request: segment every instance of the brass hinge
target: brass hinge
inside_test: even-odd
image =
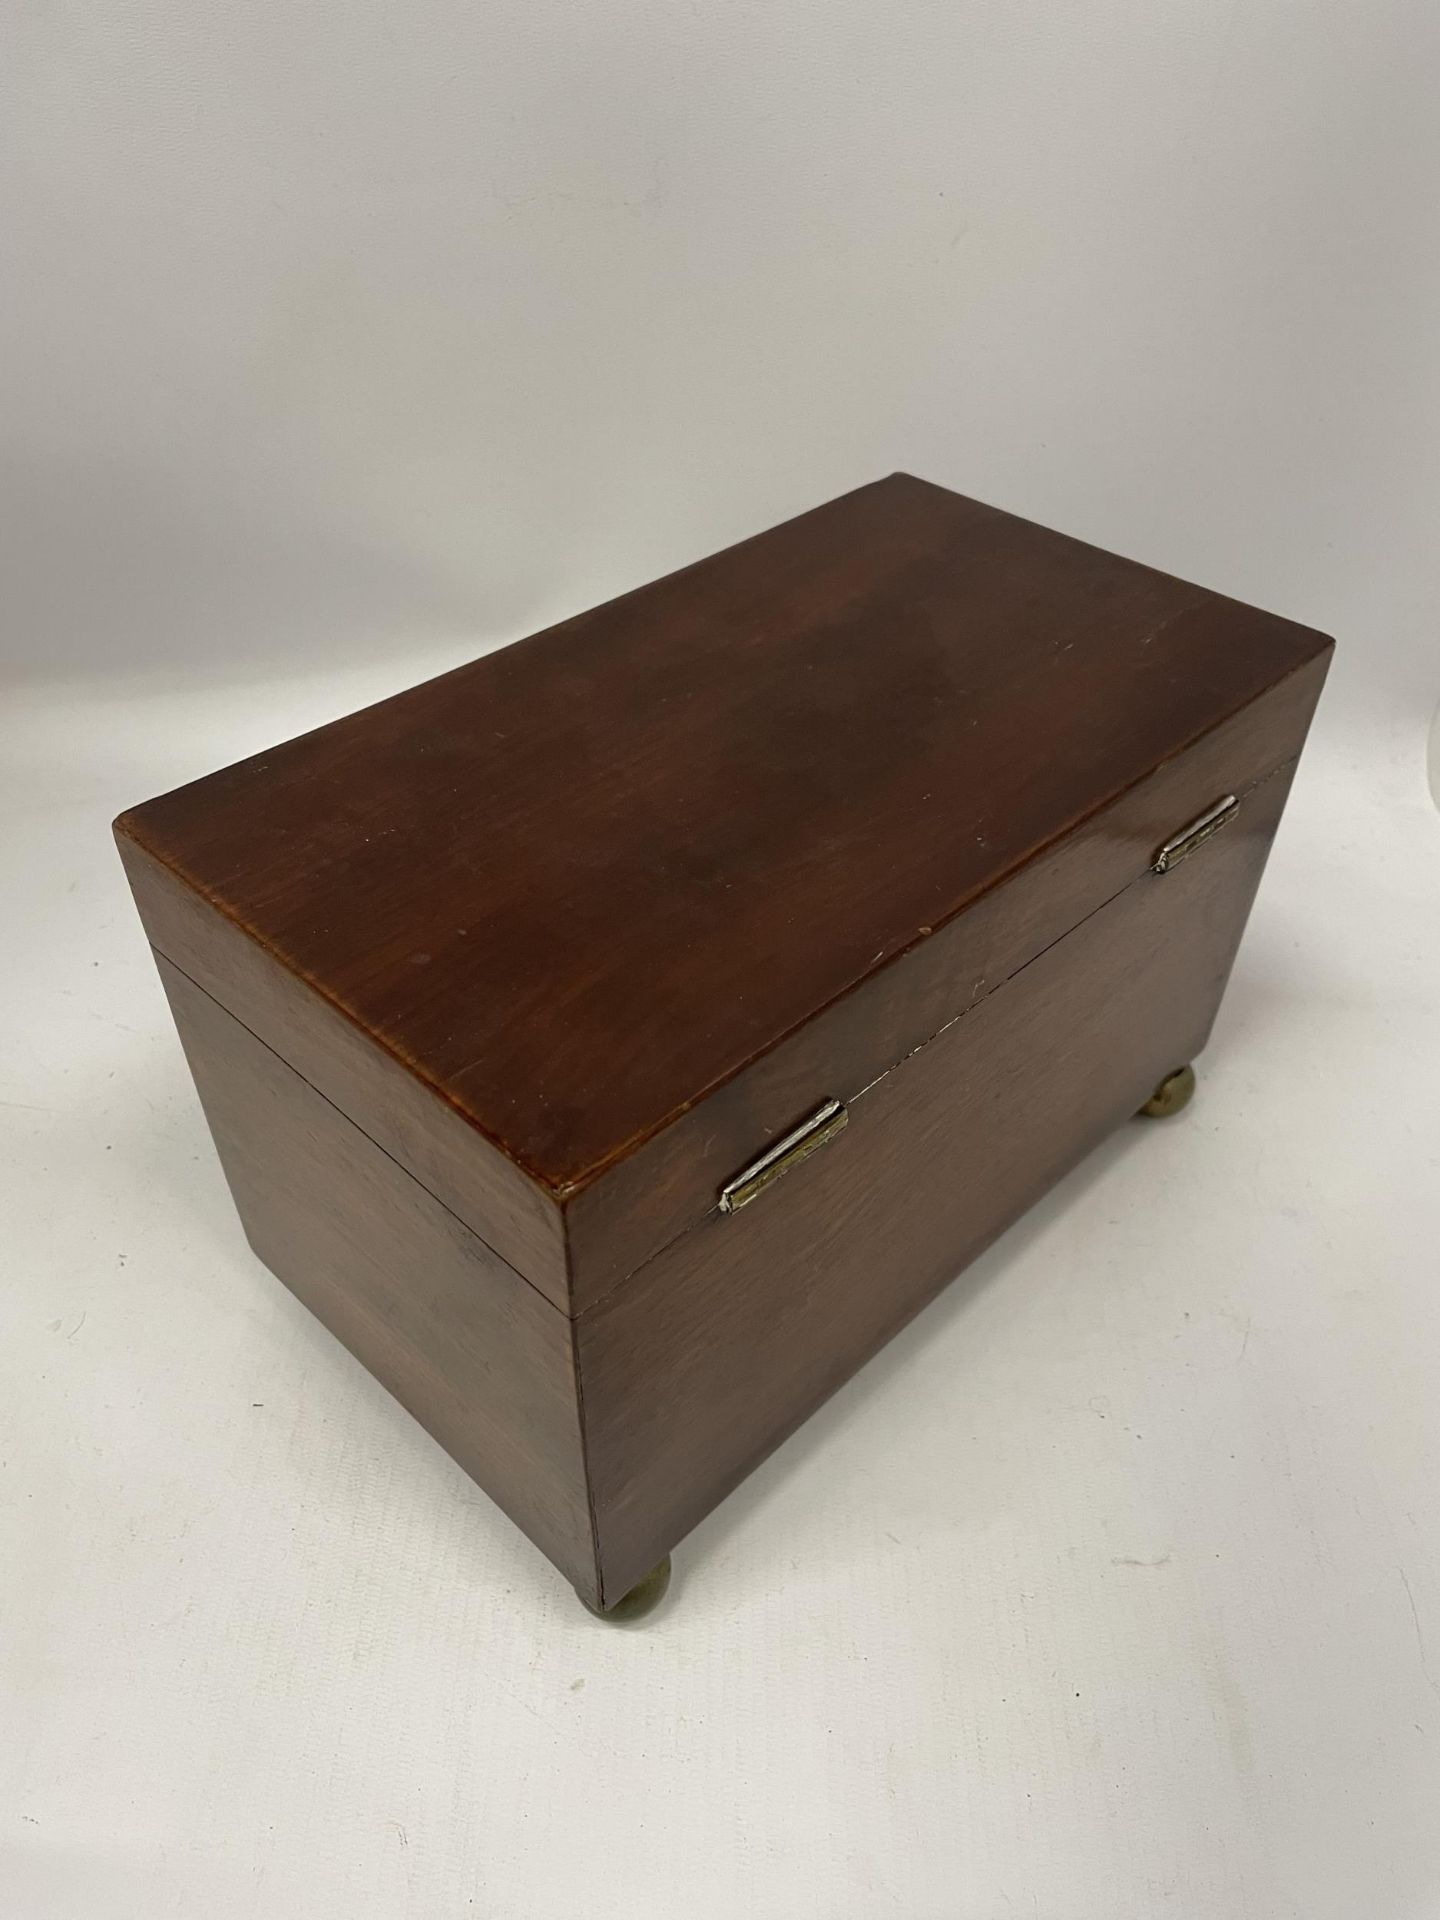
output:
[[[789,1170],[836,1136],[847,1124],[848,1114],[844,1103],[830,1098],[805,1120],[773,1144],[726,1183],[720,1190],[719,1207],[721,1212],[732,1213],[747,1205]]]
[[[1159,875],[1167,872],[1186,858],[1230,820],[1238,812],[1238,798],[1232,794],[1226,796],[1188,825],[1162,846],[1153,862],[1152,870]]]

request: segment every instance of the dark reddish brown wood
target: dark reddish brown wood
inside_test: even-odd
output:
[[[1140,878],[851,1106],[847,1129],[740,1214],[708,1216],[575,1324],[604,1595],[616,1599],[975,1256],[1098,1141],[1133,1114],[1166,1072],[1194,1058],[1206,1041],[1290,780],[1288,769],[1251,795],[1236,822],[1171,874]]]
[[[117,837],[248,1233],[260,1254],[592,1599],[611,1602],[963,1264],[1205,1039],[1329,660],[1324,637],[898,474],[577,620],[123,815]],[[851,1103],[851,1126],[749,1211],[717,1214],[721,1183],[828,1096]],[[1173,874],[1149,873],[1158,846],[1227,792],[1241,796],[1238,817]]]
[[[569,1298],[562,1216],[553,1199],[501,1154],[426,1082],[373,1040],[327,997],[283,966],[259,941],[248,937],[227,916],[123,834],[119,848],[140,913],[154,948],[219,1001],[340,1110],[358,1119],[366,1133],[547,1296],[563,1306]]]
[[[964,1007],[973,1004],[1148,868],[1156,850],[1179,823],[1195,818],[1221,794],[1242,792],[1293,756],[1303,738],[1324,677],[1325,656],[1292,674],[976,901],[971,907],[917,942],[571,1199],[566,1216],[574,1308],[582,1312],[709,1208],[718,1185],[762,1143],[778,1136],[812,1107],[817,1086],[843,1097],[901,1059]]]
[[[256,1253],[515,1521],[588,1600],[598,1598],[594,1540],[588,1507],[568,1320],[350,1122],[182,973],[161,958],[160,973],[242,1223]]]
[[[735,1153],[735,1136],[790,1098],[800,1059],[728,1106],[707,1100],[862,985],[880,1030],[903,1026],[887,996],[908,997],[908,978],[890,967],[1197,742],[1298,673],[1312,699],[1327,643],[1314,633],[899,474],[527,641],[135,810],[119,831],[427,1090],[446,1143],[422,1145],[425,1179],[465,1187],[454,1157],[495,1149],[481,1186],[506,1194],[509,1256],[578,1312],[678,1230]],[[637,1156],[705,1103],[674,1143]],[[285,997],[272,977],[254,1001]]]

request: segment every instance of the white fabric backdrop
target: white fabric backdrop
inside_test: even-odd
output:
[[[1436,13],[1418,0],[1251,0],[673,4],[16,0],[0,23],[4,654],[10,670],[0,761],[0,1913],[8,1920],[608,1919],[671,1911],[695,1920],[1343,1920],[1440,1915],[1440,1173],[1440,822],[1425,798],[1424,733],[1439,690]],[[1105,1148],[899,1341],[681,1549],[675,1603],[631,1636],[589,1622],[535,1553],[246,1253],[106,833],[116,810],[900,465],[1336,632],[1342,650],[1191,1116]]]
[[[248,670],[526,630],[898,465],[1346,634],[1351,680],[1386,672],[1432,707],[1440,685],[1432,648],[1440,471],[1440,116],[1433,110],[1440,16],[1425,0],[1254,0],[1247,6],[1199,0],[834,0],[676,6],[669,0],[310,0],[181,1],[17,0],[3,23],[5,266],[6,638],[26,668]]]

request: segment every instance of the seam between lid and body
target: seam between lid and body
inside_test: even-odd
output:
[[[115,830],[209,904],[288,973],[341,1013],[355,1028],[447,1104],[546,1199],[564,1209],[612,1167],[646,1145],[858,989],[869,983],[1021,872],[1247,710],[1323,659],[1334,645],[1327,638],[1323,647],[1195,732],[1120,787],[1065,821],[931,923],[929,934],[911,938],[873,966],[869,966],[800,1017],[684,1099],[610,1149],[573,1180],[550,1181],[507,1144],[392,1035],[370,1024],[322,981],[299,965],[219,894],[141,832],[137,816],[144,813],[143,805],[119,816]],[[574,1280],[567,1237],[562,1236],[567,1280]]]
[[[501,1264],[569,1320],[576,1321],[610,1299],[618,1288],[714,1213],[713,1207],[689,1221],[577,1312],[574,1308],[572,1251],[566,1224],[568,1205],[610,1167],[660,1134],[770,1055],[821,1016],[885,972],[1088,824],[1185,756],[1251,706],[1271,696],[1291,680],[1325,662],[1334,645],[1327,639],[1325,645],[1247,700],[1237,704],[1096,805],[1064,824],[934,924],[929,935],[911,940],[856,977],[791,1026],[589,1169],[582,1181],[552,1185],[508,1149],[416,1059],[370,1025],[320,981],[291,960],[209,886],[200,882],[138,830],[139,807],[118,817],[115,832],[204,901],[292,978],[301,982],[465,1122],[545,1200],[558,1208],[567,1303],[560,1303],[516,1267],[401,1160],[380,1145],[350,1113],[322,1091],[286,1057],[152,941],[153,950],[311,1088],[474,1237]],[[1037,952],[1000,980],[848,1098],[858,1099],[1041,955]],[[1299,751],[1238,791],[1245,796],[1298,763]],[[1040,950],[1046,951],[1091,917],[1088,912]],[[1141,873],[1091,911],[1099,911],[1146,874]]]
[[[661,1135],[682,1118],[769,1056],[823,1015],[943,931],[993,893],[1005,887],[1028,867],[1059,848],[1067,839],[1191,752],[1206,740],[1295,678],[1328,658],[1334,643],[1324,635],[1324,643],[1316,652],[1185,739],[1122,786],[1066,821],[932,922],[925,934],[917,934],[864,970],[732,1068],[716,1076],[700,1092],[676,1104],[658,1122],[650,1123],[596,1161],[578,1180],[545,1187],[563,1206],[586,1190],[605,1172]],[[1299,759],[1298,753],[1242,790],[1246,792]]]
[[[830,1095],[850,1108],[984,1005],[997,992],[1023,975],[1026,971],[1098,915],[1145,881],[1158,877],[1150,867],[1130,879],[1001,978],[984,984],[985,991],[976,995],[963,1008],[853,1093]],[[613,1283],[611,1287],[572,1316],[577,1324],[613,1299],[616,1294],[647,1267],[666,1254],[691,1233],[722,1214],[718,1202],[677,1230],[671,1237]],[[1294,771],[1300,759],[1299,752],[1251,782],[1236,789],[1236,799],[1244,801],[1281,776]]]
[[[450,1206],[408,1166],[373,1137],[356,1119],[303,1073],[295,1064],[238,1016],[234,1010],[198,981],[152,940],[149,944],[152,952],[284,1067],[382,1155],[504,1268],[565,1319],[573,1321],[576,1317],[506,1258],[466,1220]]]
[[[152,940],[151,950],[292,1074],[393,1165],[509,1273],[573,1326],[609,1302],[630,1280],[719,1213],[718,1202],[679,1228],[673,1235],[614,1281],[606,1291],[576,1312],[561,1305],[503,1255],[414,1172],[372,1136],[354,1117],[305,1075],[299,1068]],[[1001,978],[987,984],[965,1006],[858,1089],[837,1097],[847,1105],[855,1104],[988,1001],[994,995],[1134,887],[1155,876],[1147,866]],[[1235,791],[1242,801],[1298,765],[1299,752]],[[572,1365],[579,1379],[579,1360],[572,1341]],[[580,1427],[582,1451],[585,1445],[583,1419]]]

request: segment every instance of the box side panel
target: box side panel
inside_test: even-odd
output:
[[[569,1321],[321,1095],[174,966],[157,956],[159,970],[225,1171],[251,1245],[266,1264],[441,1444],[588,1599],[597,1597],[596,1567],[581,1447]]]
[[[435,1195],[482,1239],[558,1305],[569,1304],[562,1216],[557,1205],[440,1095],[206,899],[119,829],[116,839],[147,935],[155,951],[206,991]]]
[[[949,1280],[1098,1141],[1136,1111],[1164,1074],[1193,1057],[1207,1038],[1290,782],[1289,768],[1263,784],[1224,830],[1169,874],[1143,876],[852,1104],[848,1128],[742,1213],[708,1216],[577,1323],[577,1347],[604,1593],[610,1601],[635,1581]]]
[[[1156,851],[1174,832],[1228,792],[1240,793],[1298,755],[1329,665],[1328,647],[1263,695],[1155,771],[940,929],[916,928],[915,944],[581,1191],[566,1207],[574,1311],[583,1312],[713,1206],[719,1186],[767,1141],[778,1137],[826,1097],[848,1099],[1145,872]],[[916,834],[942,831],[917,817]],[[1049,752],[1063,756],[1063,735]],[[1048,750],[1036,743],[1037,764]]]

